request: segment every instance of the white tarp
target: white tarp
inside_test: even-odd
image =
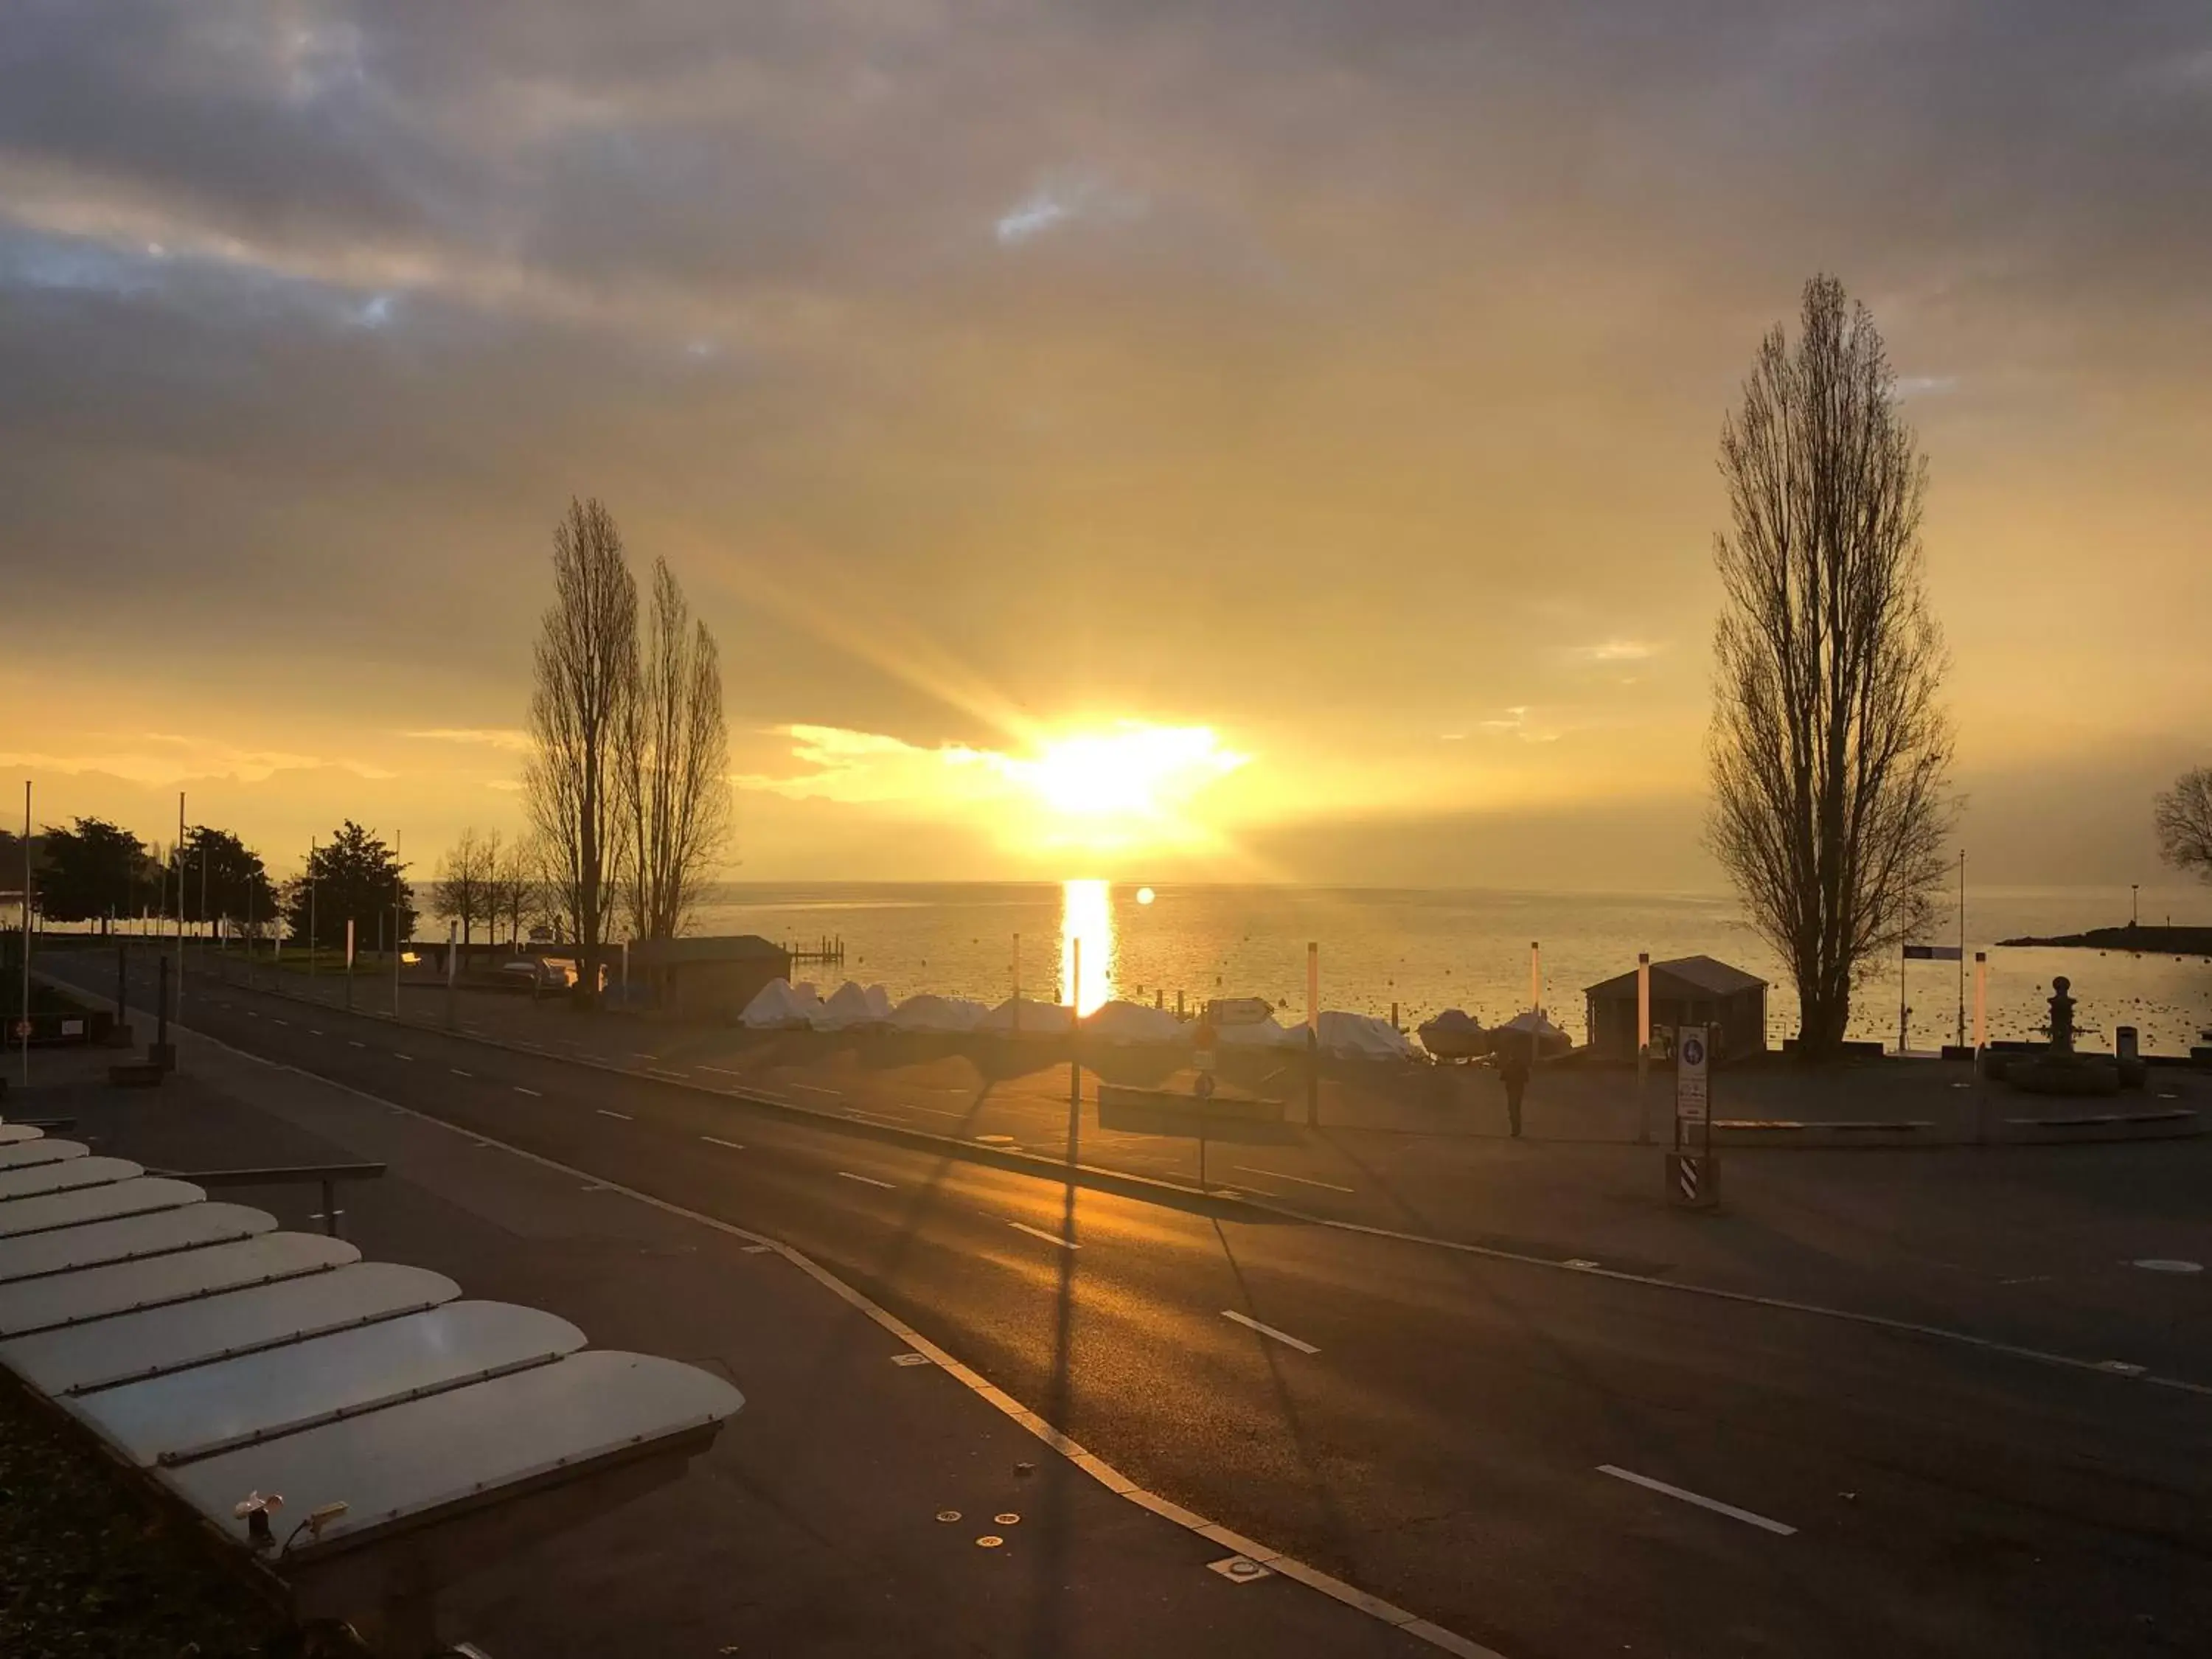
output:
[[[1192,1029],[1164,1010],[1127,1000],[1115,1000],[1102,1005],[1081,1021],[1084,1033],[1104,1042],[1122,1045],[1166,1045],[1188,1042]]]
[[[811,1013],[811,1022],[816,1030],[835,1031],[883,1023],[890,1012],[888,999],[881,985],[864,988],[857,981],[847,981]]]
[[[1072,1029],[1071,1010],[1064,1005],[1043,1004],[1026,999],[1010,999],[991,1010],[978,1022],[976,1030],[1000,1034],[1017,1030],[1015,1014],[1018,1008],[1018,1033],[1024,1036],[1064,1035]]]
[[[974,1030],[990,1011],[986,1005],[979,1001],[923,994],[907,999],[890,1012],[887,1023],[896,1030],[912,1031],[963,1032]]]
[[[1493,1031],[1533,1033],[1537,1036],[1539,1054],[1545,1056],[1563,1054],[1571,1050],[1573,1045],[1571,1037],[1538,1010],[1524,1011],[1495,1028]]]
[[[1259,1048],[1304,1047],[1304,1024],[1293,1030],[1286,1030],[1270,1015],[1257,1021],[1222,1026],[1216,1031],[1216,1042],[1218,1046],[1249,1046]]]
[[[814,986],[807,981],[795,987],[781,977],[769,981],[747,1006],[739,1018],[742,1024],[751,1030],[785,1030],[810,1026],[816,1012],[823,1006]]]
[[[1416,1058],[1419,1053],[1409,1038],[1382,1018],[1340,1011],[1322,1011],[1318,1020],[1319,1048],[1330,1054],[1382,1060]],[[1304,1045],[1305,1029],[1303,1022],[1288,1033],[1295,1043]]]

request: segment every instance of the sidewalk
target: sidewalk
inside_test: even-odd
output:
[[[539,1306],[576,1322],[595,1345],[665,1354],[724,1372],[745,1392],[748,1406],[686,1479],[537,1549],[489,1566],[446,1604],[447,1626],[490,1655],[1417,1655],[1438,1650],[1284,1577],[1240,1586],[1206,1569],[1234,1552],[1113,1494],[938,1366],[893,1364],[908,1344],[781,1255],[427,1120],[185,1035],[182,1071],[158,1091],[114,1091],[100,1081],[106,1054],[41,1056],[42,1082],[9,1102],[11,1116],[75,1116],[74,1135],[104,1152],[178,1170],[351,1160],[386,1162],[386,1177],[341,1188],[345,1233],[371,1255],[447,1273],[471,1296]],[[319,1231],[319,1194],[313,1186],[227,1190],[223,1197],[270,1209],[286,1227]]]

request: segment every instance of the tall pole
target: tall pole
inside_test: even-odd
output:
[[[1646,1091],[1650,1049],[1650,963],[1649,952],[1639,952],[1638,962],[1638,1144],[1648,1144],[1649,1138]]]
[[[447,972],[446,1024],[449,1030],[456,1024],[455,993],[458,963],[458,923],[449,921],[449,933],[446,964]]]
[[[1959,868],[1958,925],[1959,965],[1958,969],[1958,1000],[1956,1045],[1964,1048],[1966,1041],[1965,1000],[1966,982],[1965,945],[1966,941],[1966,854],[1963,848],[1960,852]]]
[[[176,868],[175,952],[176,957],[176,975],[174,988],[174,1012],[181,1019],[185,981],[184,943],[184,848],[185,808],[185,793],[180,791],[179,797],[179,831],[173,861]]]
[[[1318,1092],[1318,941],[1309,941],[1307,957],[1307,1034],[1306,1119],[1308,1127],[1317,1126]]]
[[[392,920],[392,1014],[396,1022],[400,1013],[400,974],[402,952],[400,894],[401,876],[395,871],[391,904]],[[398,865],[398,853],[404,839],[404,831],[395,830],[394,862]]]
[[[1069,1099],[1072,1112],[1080,1107],[1080,1063],[1078,1043],[1079,1031],[1082,939],[1079,934],[1071,939],[1071,968],[1069,1001],[1071,1019],[1070,1039]]]
[[[1542,988],[1540,942],[1532,940],[1530,945],[1530,1006],[1532,1011],[1540,1012],[1542,1006]]]
[[[315,857],[316,848],[314,838],[311,837],[310,855],[307,870],[310,901],[309,936],[308,943],[309,955],[308,975],[312,982],[316,974],[319,939],[316,903],[317,898]]]
[[[1021,982],[1021,934],[1017,931],[1012,936],[1012,988],[1011,1006],[1012,1012],[1012,1030],[1018,1035],[1020,1029]]]
[[[1900,945],[1899,973],[1899,1055],[1903,1056],[1907,1051],[1908,1009],[1906,1001],[1905,959]]]
[[[29,1042],[32,881],[31,864],[32,782],[27,778],[25,787],[21,908],[21,1066],[23,1086],[27,1090],[30,1079],[28,1053]]]

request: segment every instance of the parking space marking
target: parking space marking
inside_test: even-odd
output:
[[[1309,1355],[1319,1353],[1318,1347],[1235,1310],[1224,1310],[1222,1316],[1231,1321]]]
[[[1793,1535],[1797,1528],[1745,1510],[1607,1463],[1598,1467],[1601,1473],[1783,1536]]]

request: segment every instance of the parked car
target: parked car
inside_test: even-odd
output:
[[[495,975],[496,983],[528,991],[534,994],[565,989],[571,981],[569,971],[559,964],[532,958],[514,961],[501,964]]]

